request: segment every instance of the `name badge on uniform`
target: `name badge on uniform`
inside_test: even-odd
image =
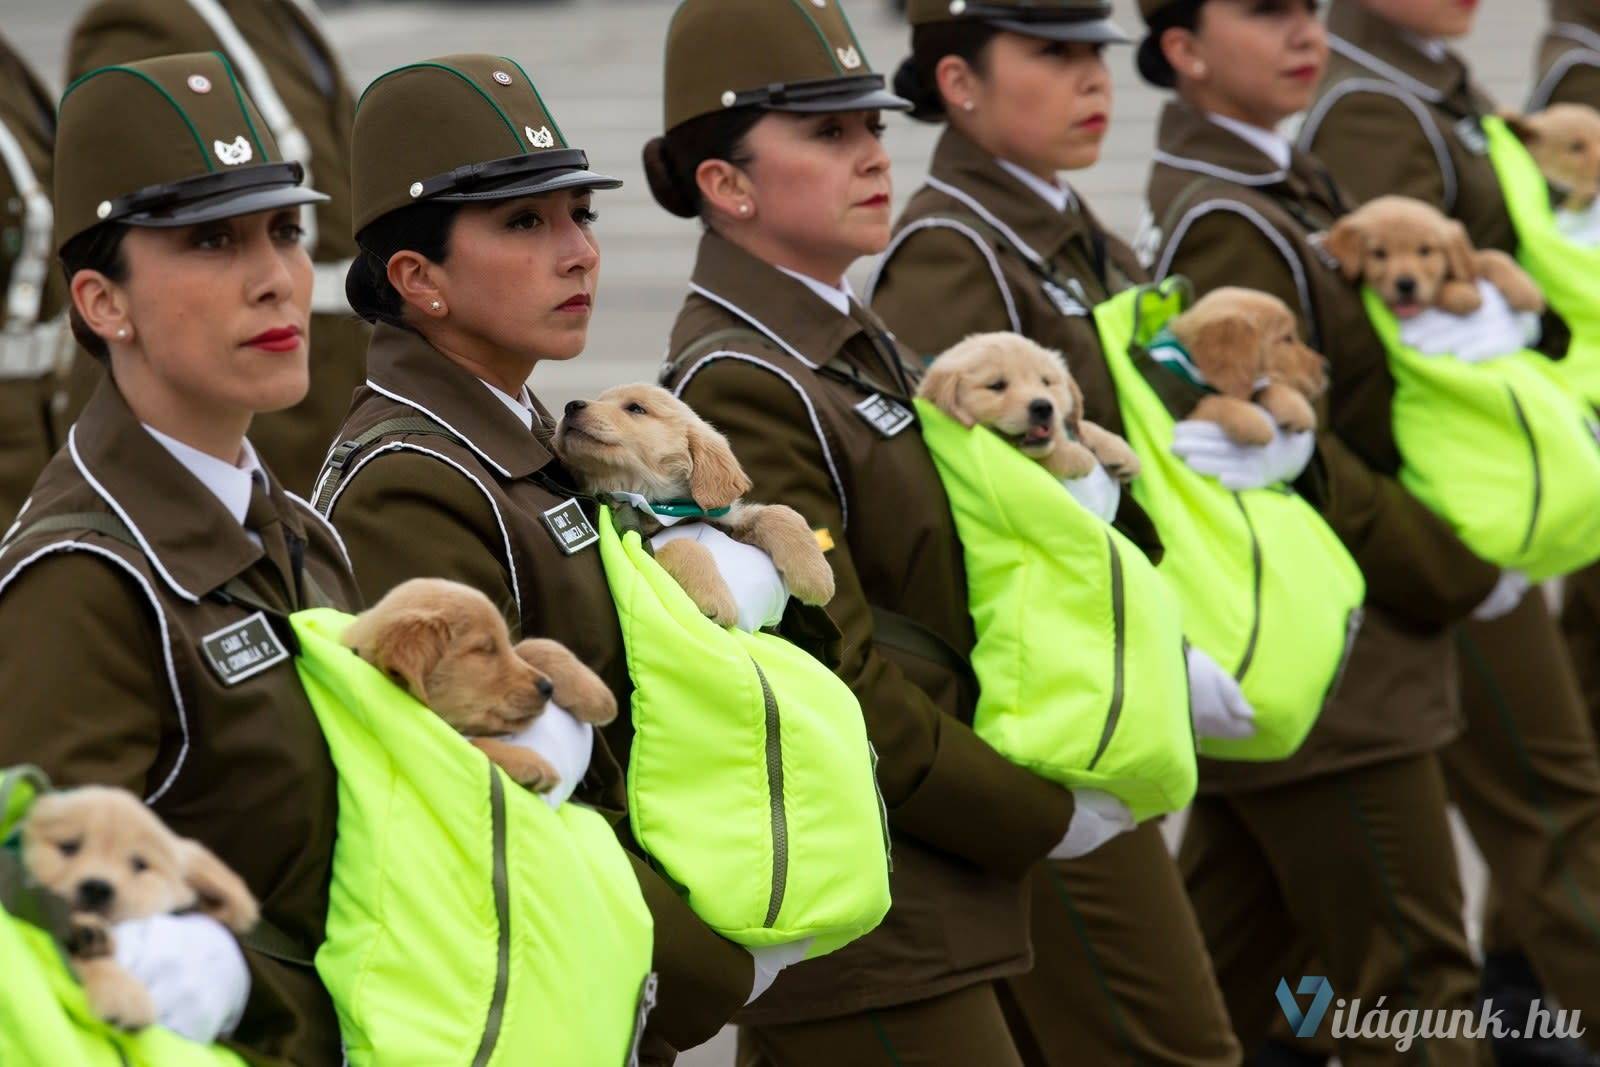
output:
[[[1041,282],[1043,290],[1051,302],[1062,315],[1073,317],[1083,317],[1089,314],[1087,294],[1083,292],[1074,278],[1071,282],[1077,293],[1070,293],[1065,289],[1049,281]]]
[[[598,539],[598,533],[585,515],[576,499],[570,499],[543,512],[542,519],[556,543],[566,555],[571,555],[595,543]]]
[[[241,621],[227,626],[201,638],[200,647],[210,665],[224,685],[233,686],[288,659],[289,653],[274,632],[264,613],[258,611]]]
[[[853,407],[855,412],[870,426],[885,438],[895,437],[915,421],[912,411],[893,399],[874,393]]]
[[[1456,136],[1469,151],[1476,155],[1483,156],[1488,154],[1488,139],[1477,116],[1467,116],[1455,124],[1454,131]]]

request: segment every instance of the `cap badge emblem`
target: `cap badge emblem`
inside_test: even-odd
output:
[[[550,148],[554,146],[554,137],[547,126],[542,126],[536,131],[530,127],[525,127],[525,133],[530,144],[536,148]]]
[[[503,86],[508,86],[513,83],[511,76],[505,71],[497,70],[492,73],[492,77],[495,82]]]
[[[243,135],[239,135],[232,143],[216,140],[213,145],[216,156],[225,165],[234,166],[249,162],[253,157],[253,151],[250,144]]]
[[[186,84],[191,91],[197,94],[205,94],[211,92],[212,84],[206,76],[197,73],[189,76]]]
[[[852,45],[844,48],[836,48],[835,51],[841,65],[847,70],[854,70],[862,66],[862,60],[856,48]]]

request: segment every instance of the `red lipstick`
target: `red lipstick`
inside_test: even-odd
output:
[[[591,298],[583,293],[569,299],[557,307],[557,311],[571,312],[588,311],[591,306]]]
[[[265,331],[248,340],[245,345],[273,352],[291,352],[299,346],[302,335],[301,328],[292,326],[278,328]]]

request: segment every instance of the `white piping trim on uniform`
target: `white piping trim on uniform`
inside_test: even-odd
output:
[[[1033,262],[1042,265],[1045,261],[1043,257],[1024,241],[1019,235],[973,197],[954,186],[930,175],[926,179],[926,185],[939,191],[959,201],[1006,237],[1008,241]]]
[[[1286,181],[1289,172],[1280,169],[1266,174],[1254,174],[1233,170],[1191,158],[1174,155],[1163,150],[1156,150],[1152,156],[1153,162],[1162,164],[1181,170],[1201,173],[1237,184],[1249,186],[1264,186]]]
[[[304,168],[304,186],[313,187],[311,151],[309,141],[284,103],[260,59],[217,0],[187,0],[188,4],[207,24],[220,42],[245,83],[245,89],[270,129],[284,158],[300,162]],[[301,211],[305,247],[312,249],[318,244],[315,206],[308,204]]]
[[[22,233],[19,251],[14,262],[4,302],[0,307],[0,326],[9,334],[19,334],[30,330],[38,320],[48,275],[51,239],[54,215],[50,199],[41,187],[20,143],[10,129],[0,121],[0,158],[10,175],[23,208]]]
[[[707,354],[695,362],[685,373],[672,391],[679,398],[695,375],[709,363],[720,359],[732,359],[763,367],[786,381],[800,398],[807,410],[815,436],[821,448],[841,508],[841,527],[848,529],[848,501],[842,481],[823,431],[818,414],[809,396],[794,377],[782,369],[756,356],[730,350],[719,350]]]
[[[486,454],[464,434],[425,406],[402,395],[378,385],[369,378],[364,383],[374,391],[395,401],[420,411],[447,429],[472,451],[504,477],[511,478],[510,472]],[[335,448],[341,442],[335,442]]]
[[[46,555],[63,551],[83,551],[104,557],[121,567],[139,584],[153,607],[158,624],[165,667],[180,728],[182,740],[175,763],[163,782],[143,800],[147,804],[153,804],[170,789],[185,761],[190,745],[189,725],[172,655],[170,634],[167,621],[159,600],[144,575],[119,555],[101,546],[79,541],[65,541],[46,545],[23,559],[0,579],[0,596],[24,568]]]
[[[191,603],[198,603],[201,598],[180,584],[167,570],[148,541],[126,511],[120,504],[89,471],[76,448],[76,423],[69,431],[67,446],[72,462],[80,474],[95,492],[118,516],[134,536],[151,565],[170,587],[181,597]]]
[[[1343,38],[1329,34],[1329,47],[1335,52],[1432,102],[1442,102],[1446,95]]]
[[[344,542],[335,527],[306,500],[284,489],[284,494],[292,501],[300,506],[320,523],[333,538],[348,569],[353,571],[353,565]]]
[[[1582,24],[1567,22],[1552,23],[1549,33],[1554,36],[1558,36],[1577,42],[1592,51],[1600,52],[1600,34]]]
[[[1435,154],[1444,187],[1445,212],[1449,213],[1454,208],[1458,194],[1458,178],[1454,164],[1442,135],[1429,112],[1414,98],[1388,82],[1368,79],[1352,79],[1341,83],[1321,99],[1307,117],[1301,129],[1300,146],[1308,152],[1318,129],[1335,103],[1350,93],[1365,92],[1388,96],[1401,102],[1412,112]]]
[[[893,240],[879,259],[866,285],[865,302],[870,304],[874,292],[893,255],[905,240],[920,230],[938,228],[953,230],[963,235],[975,245],[986,261],[1003,298],[1012,332],[1022,333],[1021,320],[997,259],[980,235],[970,227],[955,220],[938,217],[927,217],[906,226]]]
[[[710,291],[697,283],[692,282],[688,285],[691,291],[715,303],[748,322],[789,354],[811,369],[818,369],[819,364],[803,355],[770,328],[730,300]]]
[[[501,512],[492,495],[482,482],[459,462],[432,449],[406,441],[395,441],[363,454],[345,476],[328,504],[328,514],[331,514],[339,498],[353,482],[358,472],[375,458],[388,452],[401,450],[412,451],[427,455],[449,465],[474,484],[484,496],[490,507],[502,536],[511,586],[516,605],[518,620],[522,619],[522,605],[512,542]]]
[[[1297,255],[1282,235],[1253,207],[1236,201],[1219,198],[1203,202],[1189,211],[1178,224],[1168,241],[1154,276],[1163,280],[1170,272],[1173,260],[1184,236],[1200,218],[1216,211],[1230,211],[1244,217],[1259,229],[1278,250],[1289,266],[1299,294],[1305,319],[1309,324],[1317,321],[1304,268]]]
[[[1535,88],[1530,96],[1527,108],[1529,112],[1540,111],[1549,105],[1551,96],[1561,81],[1576,67],[1581,65],[1600,67],[1600,51],[1581,49],[1568,52],[1561,56]]]

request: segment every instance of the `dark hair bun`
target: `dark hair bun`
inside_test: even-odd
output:
[[[893,77],[893,92],[913,104],[908,117],[927,122],[943,121],[945,115],[943,101],[937,85],[924,75],[925,62],[919,62],[919,57],[915,53],[901,62]]]
[[[1162,49],[1159,32],[1151,32],[1138,46],[1136,54],[1136,64],[1138,72],[1146,82],[1159,88],[1170,89],[1176,86],[1176,76]]]
[[[348,269],[345,281],[345,292],[348,303],[358,316],[370,324],[391,318],[397,310],[393,306],[394,293],[388,282],[386,266],[373,252],[362,249]]]
[[[684,218],[695,218],[699,210],[698,197],[683,189],[677,170],[673,165],[665,139],[659,136],[650,139],[644,146],[642,153],[643,167],[650,190],[657,203],[673,215]]]

